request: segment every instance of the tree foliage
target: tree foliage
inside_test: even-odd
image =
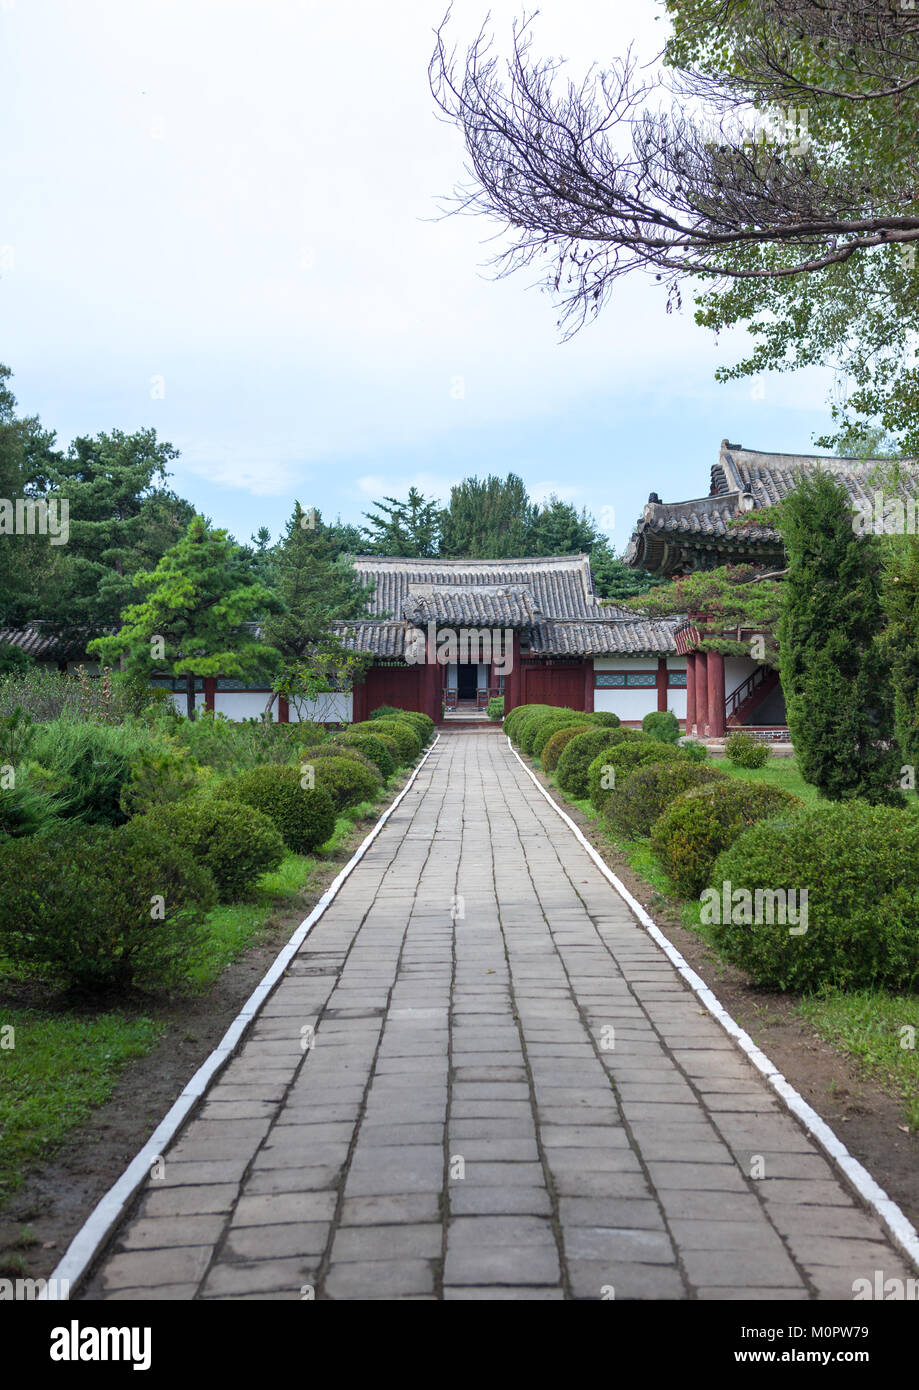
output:
[[[851,505],[845,489],[826,472],[805,476],[783,504],[783,534],[788,562],[779,627],[780,670],[789,727],[802,775],[832,801],[861,797],[873,803],[896,803],[903,800],[898,787],[901,756],[894,740],[893,695],[882,636],[882,551],[874,536],[857,537],[853,531]]]

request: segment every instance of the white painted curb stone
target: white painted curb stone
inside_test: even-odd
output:
[[[861,1197],[879,1216],[896,1243],[915,1266],[919,1267],[919,1235],[906,1216],[849,1151],[831,1128],[803,1098],[726,1010],[711,990],[689,965],[644,909],[612,871],[574,822],[557,803],[517,753],[508,736],[508,747],[543,796],[567,825],[601,871],[713,1017],[717,1020],[838,1167]]]
[[[162,1154],[190,1112],[234,1053],[243,1035],[280,979],[312,928],[332,902],[345,882],[408,792],[440,738],[437,733],[406,784],[320,898],[307,918],[299,925],[229,1027],[219,1043],[194,1074],[146,1143],[112,1187],[106,1192],[75,1236],[38,1298],[48,1301],[47,1289],[75,1289],[100,1248],[148,1175],[154,1160]]]

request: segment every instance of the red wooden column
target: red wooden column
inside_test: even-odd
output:
[[[656,685],[657,689],[657,708],[658,712],[666,712],[668,705],[667,670],[667,662],[665,657],[659,657],[658,660]]]
[[[505,672],[505,715],[522,702],[522,676],[520,652],[520,635],[519,630],[515,629],[513,634],[512,657],[512,669]]]
[[[584,673],[585,677],[584,688],[584,712],[594,712],[595,706],[595,679],[593,657],[584,660]]]
[[[421,676],[422,694],[421,705],[424,712],[437,723],[441,722],[442,688],[442,666],[434,660],[429,659],[434,653],[428,653],[428,658],[425,663]]]
[[[205,706],[205,711],[215,712],[216,681],[216,677],[205,677],[204,682]]]
[[[277,718],[279,723],[290,723],[290,718],[289,701],[285,696],[278,695],[278,714]]]
[[[708,653],[700,651],[696,653],[696,728],[699,736],[706,736],[708,732]]]
[[[725,679],[723,654],[716,652],[708,652],[708,716],[709,736],[714,737],[723,737],[725,733]]]
[[[686,672],[687,676],[686,688],[687,696],[686,704],[685,733],[691,734],[696,721],[696,655],[693,651],[687,654]]]
[[[354,723],[361,722],[367,718],[367,695],[366,672],[361,680],[353,686],[352,719]]]

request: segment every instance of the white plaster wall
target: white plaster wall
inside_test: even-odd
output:
[[[594,707],[596,711],[610,711],[615,713],[623,720],[641,720],[647,713],[657,709],[657,694],[655,688],[639,689],[594,689]]]
[[[299,704],[299,714],[293,704],[290,705],[289,714],[290,722],[308,721],[339,722],[353,722],[353,696],[351,692],[325,695],[320,701],[304,701]]]
[[[184,715],[187,708],[186,692],[182,691],[180,692],[172,692],[169,697],[172,701],[179,712]],[[203,691],[196,693],[195,702],[195,710],[204,709],[205,705],[205,696]]]
[[[238,691],[219,691],[215,692],[215,713],[221,714],[232,720],[241,720],[249,718],[261,718],[269,697],[269,691],[242,692]],[[277,718],[277,702],[275,704],[273,717]]]

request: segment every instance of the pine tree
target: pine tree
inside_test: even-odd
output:
[[[442,515],[441,532],[441,554],[451,557],[476,558],[515,558],[532,554],[532,538],[538,510],[530,500],[523,480],[511,472],[505,479],[490,474],[486,479],[468,478],[452,488],[450,502]]]
[[[189,718],[195,717],[194,677],[222,675],[232,677],[261,675],[277,665],[278,653],[256,635],[253,624],[260,613],[280,611],[281,604],[276,595],[258,581],[246,556],[224,531],[209,528],[203,517],[195,516],[182,539],[164,554],[154,569],[134,574],[133,587],[147,593],[147,598],[124,609],[121,629],[116,635],[95,639],[88,644],[88,651],[113,665],[123,659],[126,674],[148,676],[156,670],[169,670],[174,676],[186,675],[186,705]]]
[[[363,529],[367,553],[378,555],[417,558],[437,555],[439,546],[440,510],[436,502],[425,498],[415,487],[411,487],[405,502],[389,496],[373,505],[373,511],[364,514],[370,524]]]
[[[893,739],[893,693],[882,641],[881,555],[875,536],[857,537],[853,529],[851,504],[844,488],[825,471],[805,476],[783,504],[782,531],[788,564],[779,629],[780,671],[790,732],[803,777],[833,801],[861,797],[873,803],[902,804],[902,794],[897,788],[901,755]]]
[[[886,559],[883,592],[884,604],[888,619],[884,648],[890,664],[895,702],[895,715],[897,736],[906,762],[915,770],[919,764],[919,538],[911,536],[885,537],[884,545]]]

